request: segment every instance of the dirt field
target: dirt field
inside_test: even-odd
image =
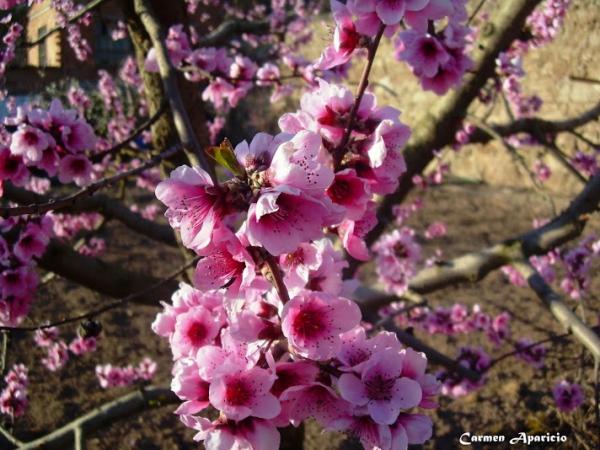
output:
[[[160,364],[156,384],[169,383],[170,355],[167,344],[152,333],[148,326],[157,310],[149,307],[136,307],[111,312],[101,317],[105,330],[98,352],[71,361],[60,373],[50,373],[40,365],[43,350],[33,347],[31,337],[21,336],[13,340],[9,355],[9,362],[21,361],[31,368],[30,407],[24,419],[17,422],[15,434],[23,440],[39,436],[107,401],[128,392],[127,388],[100,390],[93,370],[97,363],[125,364],[136,363],[145,355],[153,356]],[[439,411],[435,415],[435,438],[427,448],[453,448],[462,432],[513,434],[520,432],[563,432],[569,436],[569,448],[580,448],[568,422],[580,422],[580,417],[559,417],[553,408],[549,391],[554,381],[567,375],[579,380],[580,348],[568,341],[552,350],[545,369],[537,372],[513,359],[506,359],[494,369],[485,387],[458,401],[442,399]],[[549,216],[551,208],[538,194],[525,190],[499,189],[487,186],[465,186],[449,185],[428,191],[425,200],[425,208],[411,223],[418,229],[435,220],[444,220],[448,225],[448,236],[433,242],[443,248],[447,258],[518,234],[529,229],[533,218]],[[478,303],[489,313],[510,312],[514,319],[512,328],[514,337],[526,336],[536,339],[562,332],[561,328],[529,290],[509,285],[500,273],[493,273],[480,284],[458,286],[440,291],[429,297],[431,304],[448,305],[458,301],[467,305]],[[180,425],[172,412],[174,406],[165,406],[101,430],[89,437],[88,448],[93,450],[136,449],[190,449],[198,447],[191,440],[192,432]],[[122,226],[110,226],[106,234],[113,242],[108,259],[133,269],[163,275],[179,264],[180,257],[175,251],[150,242],[140,241]],[[58,279],[42,289],[32,320],[82,312],[102,303],[103,298]],[[306,436],[306,450],[350,449],[355,447],[338,435],[323,434],[313,425],[308,425]],[[417,333],[440,350],[451,354],[455,346],[468,342],[463,338],[450,341],[442,337],[431,338]],[[596,298],[587,309],[588,317],[595,318],[600,310],[600,303]],[[586,357],[582,379],[590,386],[591,362]],[[595,220],[586,231],[600,230]],[[505,347],[491,353],[496,356],[510,350]],[[591,406],[591,393],[588,388],[586,408]],[[432,243],[425,245],[426,252],[434,252]],[[75,332],[75,328],[64,330],[65,337]],[[595,279],[595,292],[600,288],[600,279]],[[564,205],[564,199],[557,204],[558,209]],[[573,367],[564,373],[561,367]],[[172,261],[168,268],[164,261]]]
[[[490,374],[488,383],[481,389],[459,400],[441,399],[439,411],[433,413],[436,435],[425,448],[448,449],[458,447],[458,438],[462,433],[515,435],[520,432],[567,434],[568,442],[563,446],[538,448],[584,448],[590,438],[581,432],[582,424],[591,422],[592,393],[591,389],[592,363],[569,338],[551,350],[544,369],[537,371],[511,358],[503,361]],[[492,184],[446,185],[429,191],[425,197],[425,207],[410,223],[419,230],[433,221],[445,221],[448,226],[448,236],[424,245],[429,255],[437,245],[444,250],[444,257],[449,258],[516,235],[531,228],[533,218],[551,217],[553,209],[560,210],[579,187],[577,183],[560,175],[551,187],[556,191],[554,208],[544,196],[527,188],[529,182],[495,143],[451,157],[455,174]],[[16,336],[11,340],[8,364],[22,362],[30,368],[30,406],[25,417],[17,422],[13,432],[23,441],[35,438],[130,390],[126,388],[102,391],[93,372],[96,364],[126,365],[151,355],[160,365],[154,385],[166,385],[170,380],[171,356],[166,342],[154,335],[149,326],[158,309],[148,307],[130,307],[102,315],[104,331],[98,351],[72,361],[61,372],[49,373],[41,364],[42,350],[34,346],[30,336]],[[585,110],[600,99],[600,86],[580,85],[568,80],[569,74],[599,78],[600,18],[597,0],[575,0],[565,29],[555,45],[542,51],[526,63],[529,71],[539,71],[540,93],[547,103],[543,111],[549,117],[565,117]],[[462,285],[442,290],[428,297],[431,305],[448,305],[459,302],[469,305],[480,303],[487,313],[511,312],[513,338],[526,337],[536,340],[564,331],[529,289],[513,287],[497,271],[477,285]],[[193,432],[183,427],[172,413],[174,406],[169,404],[93,433],[87,440],[88,450],[142,449],[194,449],[199,447],[192,440]],[[158,276],[166,275],[181,263],[181,256],[176,250],[140,238],[118,224],[111,224],[105,231],[109,248],[106,259],[130,268]],[[40,289],[32,317],[34,324],[43,319],[69,316],[102,304],[107,299],[64,280],[55,280]],[[408,95],[415,90],[414,79],[393,61],[384,59],[376,68],[378,83],[394,88],[386,98],[383,88],[375,88],[383,103],[390,102],[404,111],[403,117],[409,124],[416,117],[412,110],[432,100],[430,94]],[[587,386],[585,407],[572,416],[557,414],[550,395],[552,384],[563,377],[571,377]],[[354,443],[338,435],[320,432],[313,424],[308,424],[305,435],[306,450],[332,450],[356,448]],[[417,335],[444,353],[453,354],[453,349],[470,341],[463,338],[428,337],[417,331]],[[595,296],[586,307],[587,321],[595,326],[600,310],[600,300]],[[599,222],[596,218],[589,223],[586,233],[594,231],[600,236]],[[64,338],[72,338],[76,332],[74,327],[63,330]],[[593,280],[592,292],[600,292],[600,276]],[[508,347],[493,351],[488,347],[493,357],[507,352]],[[252,120],[255,127],[265,126],[264,118]],[[595,139],[598,132],[597,123],[588,136]],[[573,140],[565,140],[564,145],[571,148]],[[485,338],[475,344],[487,345]]]

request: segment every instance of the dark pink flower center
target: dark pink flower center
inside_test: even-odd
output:
[[[373,400],[391,400],[393,393],[393,389],[396,380],[393,378],[385,378],[381,375],[376,375],[365,383],[366,388],[368,397]]]
[[[201,322],[194,322],[189,328],[187,332],[188,337],[194,346],[198,346],[203,344],[208,334],[208,331],[205,325]]]
[[[13,174],[16,173],[20,165],[20,161],[16,158],[10,157],[5,160],[3,167],[4,171],[9,174]]]
[[[336,177],[332,185],[328,188],[327,193],[333,202],[338,203],[344,203],[347,198],[352,194],[352,187],[351,183],[347,180],[339,177]]]
[[[423,55],[428,58],[432,58],[436,56],[438,52],[438,48],[433,40],[429,39],[428,39],[421,41],[420,49]]]
[[[39,143],[39,139],[38,135],[35,132],[31,131],[26,131],[23,135],[22,137],[23,141],[26,145],[33,146]]]
[[[76,173],[85,173],[86,169],[86,165],[84,160],[82,159],[75,159],[71,161],[70,166],[71,170]]]
[[[228,405],[233,406],[241,406],[246,405],[252,396],[251,392],[246,384],[243,380],[235,379],[231,380],[227,383],[225,395],[225,401]]]
[[[293,321],[292,327],[295,334],[303,338],[313,338],[319,336],[325,328],[325,325],[322,311],[312,308],[305,308],[297,314]]]
[[[402,242],[398,242],[393,246],[394,254],[399,258],[404,259],[408,257],[409,253],[407,248]]]

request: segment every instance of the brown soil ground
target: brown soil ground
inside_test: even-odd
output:
[[[439,410],[434,413],[435,435],[426,448],[450,449],[459,447],[458,438],[462,433],[515,435],[519,432],[567,434],[566,445],[542,446],[538,448],[592,448],[592,362],[571,339],[552,348],[545,368],[537,371],[511,358],[503,361],[494,369],[485,387],[457,401],[442,398]],[[459,154],[453,162],[454,172],[469,178],[481,179],[495,185],[444,185],[425,194],[425,207],[410,223],[421,231],[429,222],[441,220],[448,224],[449,236],[424,245],[430,255],[438,245],[449,258],[516,235],[531,228],[533,218],[549,217],[566,205],[568,197],[560,197],[580,188],[571,179],[561,178],[555,185],[555,208],[541,194],[525,188],[502,188],[497,186],[528,186],[528,178],[514,168],[510,159],[496,143],[478,147]],[[124,365],[137,362],[148,354],[160,364],[155,384],[164,385],[170,381],[171,354],[165,341],[152,334],[149,326],[157,312],[157,308],[134,306],[109,312],[102,317],[104,332],[97,352],[72,361],[60,372],[52,373],[41,367],[42,350],[34,346],[30,336],[15,336],[11,341],[8,363],[22,362],[30,368],[30,406],[25,417],[15,423],[14,432],[21,440],[28,440],[49,432],[92,409],[129,391],[125,389],[100,390],[94,372],[96,364]],[[546,102],[543,112],[552,118],[567,117],[585,110],[597,101],[600,85],[581,85],[568,79],[569,75],[600,78],[598,59],[600,15],[597,0],[574,0],[564,32],[555,43],[527,62],[527,70],[542,73],[527,83],[536,82]],[[431,305],[448,305],[459,302],[469,305],[479,302],[488,313],[511,312],[514,338],[525,336],[536,339],[563,332],[560,326],[530,290],[509,285],[497,271],[477,285],[465,284],[442,290],[428,297]],[[86,442],[89,450],[144,449],[193,449],[199,446],[192,441],[193,432],[183,427],[172,413],[174,406],[169,405],[146,412],[91,434]],[[180,264],[181,256],[177,251],[141,238],[118,224],[110,224],[104,233],[110,244],[106,259],[135,270],[163,277]],[[413,78],[404,67],[385,57],[375,67],[378,84],[373,87],[381,102],[393,104],[403,111],[403,119],[412,125],[419,110],[434,98],[429,94],[419,93]],[[55,279],[40,289],[31,322],[73,315],[100,305],[108,299],[61,279]],[[557,415],[549,392],[555,381],[565,377],[582,381],[586,387],[586,406],[574,415]],[[307,424],[304,447],[308,450],[332,450],[356,448],[354,443],[339,435],[321,432],[314,424]],[[467,343],[486,346],[486,339],[479,336],[452,339],[426,336],[417,331],[418,336],[450,356],[458,346]],[[251,119],[240,117],[240,128],[273,129],[272,114],[253,114]],[[594,296],[586,301],[586,313],[589,323],[596,325],[600,300]],[[600,292],[600,278],[595,266],[592,292]],[[586,230],[600,232],[599,220],[593,220]],[[64,329],[63,336],[70,339],[76,333],[74,327]],[[253,111],[270,108],[264,101],[254,104]],[[588,137],[597,140],[598,126],[588,131]],[[495,357],[507,351],[507,347],[491,351]],[[295,103],[286,105],[287,110],[298,108]]]
[[[567,340],[552,349],[545,369],[535,371],[510,357],[493,370],[485,387],[459,400],[441,399],[441,408],[434,414],[435,436],[428,448],[455,448],[458,438],[465,431],[482,434],[498,433],[512,436],[519,432],[561,432],[569,436],[568,444],[559,448],[582,448],[578,439],[590,439],[582,424],[591,424],[591,381],[592,363],[587,356],[581,356],[580,346]],[[137,362],[147,354],[156,359],[160,368],[155,384],[169,383],[170,353],[166,342],[154,335],[149,327],[157,309],[137,306],[110,312],[102,317],[104,332],[98,352],[71,361],[60,373],[50,373],[40,365],[42,350],[33,346],[30,336],[16,336],[11,343],[9,363],[22,362],[30,367],[30,406],[25,417],[15,425],[15,434],[24,441],[54,429],[99,405],[128,392],[127,388],[100,390],[94,374],[94,365],[109,363],[120,365]],[[447,185],[429,191],[425,197],[425,207],[411,222],[418,229],[435,220],[446,221],[450,233],[445,237],[424,245],[430,254],[438,244],[448,258],[514,236],[529,229],[533,218],[550,216],[552,209],[545,199],[535,192],[486,186]],[[528,289],[513,287],[497,271],[477,285],[466,284],[442,290],[428,297],[432,305],[448,305],[458,301],[467,305],[479,303],[490,313],[509,311],[513,318],[513,337],[527,336],[536,339],[563,332],[561,327]],[[192,432],[179,425],[171,405],[149,411],[93,433],[87,441],[90,450],[139,449],[190,449],[199,447],[192,440]],[[112,243],[107,260],[158,276],[169,272],[180,263],[180,257],[174,250],[140,239],[119,225],[107,228],[106,234]],[[107,300],[63,280],[54,280],[41,289],[32,317],[33,321],[83,312]],[[566,376],[583,381],[588,386],[586,407],[573,416],[558,415],[553,407],[549,391],[555,381]],[[312,450],[352,449],[357,447],[339,435],[321,432],[314,424],[308,424],[305,449]],[[441,351],[452,355],[458,345],[469,343],[489,347],[480,336],[452,339],[426,336],[416,333]],[[587,316],[594,323],[600,308],[600,302],[595,298],[586,303]],[[491,352],[496,357],[511,349],[505,347]],[[587,232],[600,229],[596,220],[588,226]],[[600,281],[596,276],[593,292],[598,292]],[[567,201],[559,198],[556,207],[560,209]],[[67,337],[76,331],[68,328],[62,332]]]

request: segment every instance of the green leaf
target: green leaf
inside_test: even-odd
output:
[[[220,145],[209,147],[206,151],[210,157],[216,161],[216,163],[230,171],[233,175],[240,177],[244,175],[244,170],[237,160],[235,156],[234,150],[229,140],[226,137]]]

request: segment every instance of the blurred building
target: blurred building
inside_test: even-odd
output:
[[[69,77],[75,77],[79,80],[91,79],[97,76],[97,68],[116,69],[126,56],[132,53],[130,41],[126,39],[114,41],[111,36],[111,31],[121,18],[121,12],[117,1],[104,2],[93,10],[91,25],[81,27],[82,35],[89,43],[93,51],[92,55],[85,61],[78,60],[69,45],[67,31],[63,30],[52,32],[58,25],[57,13],[51,7],[51,0],[45,0],[28,8],[24,34],[27,43],[32,43],[36,45],[27,45],[25,50],[7,74],[8,91],[39,90],[49,83]]]

